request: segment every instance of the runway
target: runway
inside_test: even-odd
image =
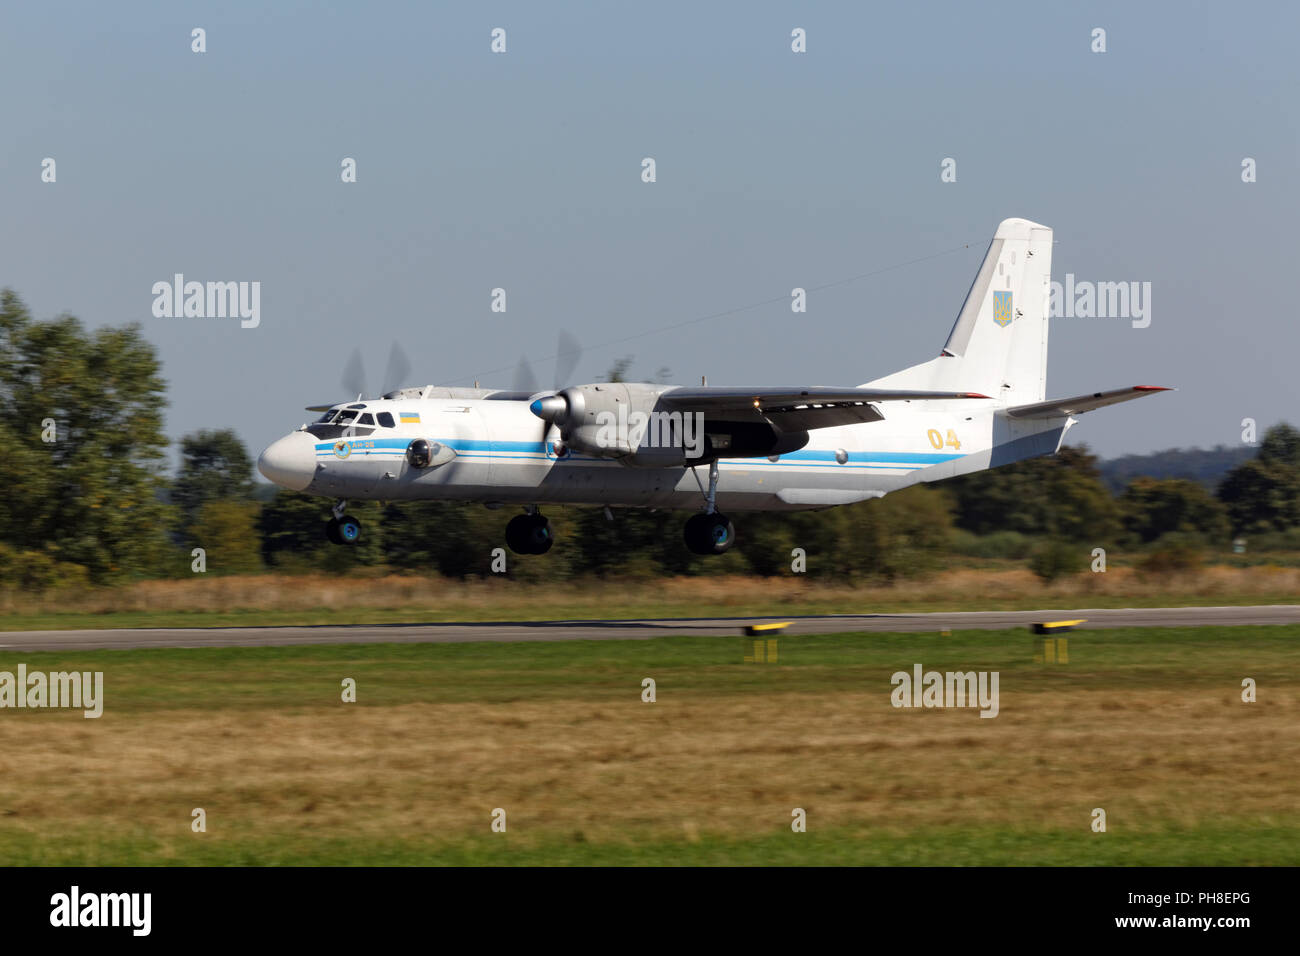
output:
[[[619,640],[691,635],[738,636],[747,624],[786,620],[793,622],[780,635],[849,632],[938,632],[942,630],[1001,629],[1054,620],[1087,618],[1080,629],[1128,627],[1274,625],[1300,623],[1300,605],[1263,606],[1097,609],[923,613],[686,619],[591,620],[517,622],[456,622],[411,624],[284,627],[184,628],[139,628],[0,632],[0,654],[14,651],[281,646],[320,644],[502,642],[573,640]]]

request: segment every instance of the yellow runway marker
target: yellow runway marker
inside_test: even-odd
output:
[[[787,627],[794,622],[786,621],[749,625],[745,626],[744,633],[748,636],[756,636],[768,632],[781,630]]]
[[[1034,633],[1039,634],[1055,634],[1071,630],[1076,626],[1086,622],[1087,619],[1035,623],[1032,625]]]

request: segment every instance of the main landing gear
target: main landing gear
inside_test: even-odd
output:
[[[719,473],[716,459],[710,462],[708,489],[705,493],[705,512],[691,516],[684,526],[684,540],[688,550],[695,554],[704,555],[722,554],[729,550],[735,539],[735,529],[729,518],[716,510],[716,495]]]
[[[506,528],[506,541],[511,550],[517,554],[541,555],[549,551],[553,544],[553,536],[547,519],[533,508],[524,514],[516,516],[509,521]]]
[[[326,536],[329,541],[335,544],[355,544],[359,539],[361,532],[361,523],[354,517],[344,513],[348,502],[341,498],[331,509],[333,517],[326,523]]]

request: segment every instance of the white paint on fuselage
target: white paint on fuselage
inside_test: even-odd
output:
[[[578,455],[557,459],[546,438],[547,426],[529,411],[527,401],[456,397],[366,401],[364,413],[390,412],[398,426],[375,429],[371,434],[316,441],[316,472],[305,492],[333,498],[392,500],[433,499],[696,509],[701,505],[709,467],[644,468],[627,466],[616,460]],[[1005,460],[1031,456],[1017,451],[1032,447],[1031,454],[1054,452],[1068,424],[1009,420],[994,401],[967,400],[958,402],[884,403],[884,421],[813,430],[808,445],[775,461],[765,458],[719,460],[718,508],[725,511],[806,509],[865,500],[912,484],[988,468],[998,445]],[[408,444],[419,437],[454,449],[456,457],[444,464],[423,469],[411,468],[404,455]],[[402,413],[419,416],[419,423],[401,423]]]

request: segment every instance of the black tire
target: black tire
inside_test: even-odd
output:
[[[684,530],[684,538],[687,548],[693,553],[703,555],[713,555],[725,553],[735,541],[735,531],[733,523],[724,515],[716,513],[711,515],[705,514],[696,514],[687,520]]]
[[[694,554],[704,554],[703,547],[704,538],[701,525],[708,516],[701,514],[695,514],[686,520],[683,530],[683,539],[688,551]]]
[[[338,519],[331,518],[325,525],[325,531],[327,539],[332,543],[337,545],[343,543],[338,531]]]
[[[507,546],[516,554],[528,554],[527,547],[526,526],[529,515],[517,515],[508,522],[505,533]]]
[[[506,528],[506,541],[511,550],[518,554],[539,555],[548,552],[554,543],[548,521],[544,516],[523,514],[511,519]]]
[[[527,526],[527,540],[530,554],[540,555],[549,551],[553,544],[553,540],[548,519],[538,514],[529,516],[529,522]]]

